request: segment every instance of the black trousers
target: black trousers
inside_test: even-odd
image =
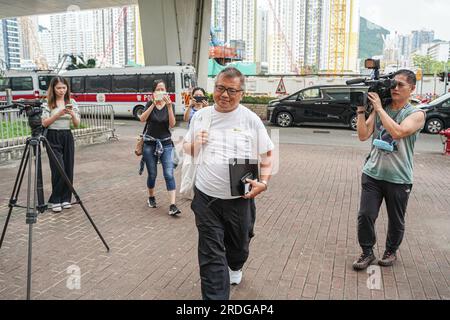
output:
[[[63,168],[71,183],[73,183],[74,159],[74,141],[72,133],[70,130],[53,130],[49,129],[47,133],[47,139],[55,154],[58,161]],[[66,202],[71,202],[72,193],[57,169],[56,164],[51,160],[48,149],[47,153],[49,157],[52,181],[52,193],[48,202],[54,204]]]
[[[198,256],[200,271],[202,296],[204,300],[228,300],[230,291],[230,283],[228,266],[232,271],[241,270],[249,255],[249,246],[250,240],[253,236],[253,230],[255,221],[256,209],[254,200],[241,198],[229,200],[224,200],[211,197],[195,188],[195,194],[191,206],[194,213],[199,236],[198,249]]]
[[[405,218],[407,205],[412,188],[412,184],[395,184],[384,181],[377,180],[363,173],[362,178],[362,189],[360,209],[358,216],[358,237],[361,248],[366,252],[371,250],[376,243],[375,224],[383,199],[385,200],[388,216],[388,226],[386,244],[386,249],[393,252],[397,251],[403,239],[405,228]]]

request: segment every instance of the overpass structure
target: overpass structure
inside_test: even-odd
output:
[[[206,87],[207,83],[208,61],[208,54],[211,13],[211,0],[98,0],[94,1],[86,0],[0,0],[0,19],[4,18],[56,13],[74,10],[84,10],[137,4],[139,7],[144,55],[146,65],[174,65],[181,63],[194,65],[197,69],[199,84]]]

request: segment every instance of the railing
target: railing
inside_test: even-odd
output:
[[[18,148],[23,148],[25,144],[27,137],[30,135],[31,131],[30,127],[28,125],[28,121],[27,117],[24,113],[20,115],[20,111],[17,109],[11,109],[7,110],[0,110],[0,152]],[[1,103],[0,107],[6,105],[6,103]]]
[[[90,136],[102,134],[108,134],[110,139],[118,139],[115,135],[114,114],[113,109],[111,105],[79,105],[81,116],[80,128],[72,130],[75,139]],[[31,134],[31,130],[28,124],[28,119],[24,112],[22,115],[18,109],[9,109],[0,111],[0,153],[6,151],[23,148],[25,146],[26,140]],[[0,102],[0,107],[6,105],[6,103]]]
[[[73,133],[75,137],[81,137],[89,135],[95,135],[100,133],[111,134],[110,139],[118,139],[115,135],[114,113],[112,105],[79,105],[81,116],[81,121],[79,129],[74,129]]]

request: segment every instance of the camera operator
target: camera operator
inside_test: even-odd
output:
[[[74,127],[78,127],[80,120],[80,115],[75,100],[70,98],[70,89],[67,79],[57,76],[51,80],[47,93],[47,100],[43,105],[42,125],[48,129],[47,135],[47,139],[54,152],[57,159],[63,168],[71,183],[73,183],[74,155],[74,141],[71,129],[71,123]],[[71,209],[71,199],[72,195],[71,191],[58,171],[55,163],[50,161],[51,174],[52,178],[52,193],[48,202],[52,204],[52,211],[61,213],[62,209]]]
[[[392,105],[383,106],[378,94],[374,92],[369,92],[368,99],[373,107],[373,111],[366,122],[365,107],[358,107],[358,120],[357,124],[358,136],[361,141],[366,141],[373,135],[373,145],[370,153],[363,168],[361,203],[358,218],[358,240],[363,252],[357,261],[353,262],[353,269],[362,270],[368,267],[376,258],[373,252],[373,247],[376,241],[375,224],[383,199],[385,200],[388,214],[388,226],[385,252],[382,259],[377,262],[381,266],[391,266],[397,260],[396,253],[403,239],[405,228],[405,217],[408,199],[412,189],[413,179],[413,158],[415,142],[425,122],[425,113],[421,110],[414,107],[409,103],[410,96],[414,92],[416,85],[416,76],[411,70],[401,70],[395,73],[396,87],[391,89]]]

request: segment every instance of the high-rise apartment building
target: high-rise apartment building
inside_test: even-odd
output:
[[[2,43],[0,47],[2,54],[0,54],[0,58],[5,62],[7,67],[11,69],[19,69],[21,66],[20,62],[21,56],[21,45],[19,27],[17,19],[13,18],[14,19],[4,19],[0,20],[0,40]]]
[[[321,70],[339,73],[346,71],[354,71],[358,70],[359,26],[359,0],[267,0],[269,7],[269,68],[271,73],[289,73],[312,72]]]
[[[255,55],[254,62],[268,62],[268,50],[267,52],[268,46],[268,11],[264,9],[260,8],[257,11],[256,25],[255,32]]]
[[[412,38],[411,51],[414,51],[421,48],[422,45],[425,44],[432,43],[434,39],[434,31],[428,30],[421,30],[417,31],[412,31]]]
[[[39,29],[39,42],[43,53],[46,57],[50,66],[55,67],[61,56],[65,54],[70,54],[83,56],[85,60],[95,57],[98,66],[121,66],[129,64],[144,64],[143,51],[138,8],[137,4],[129,6],[81,11],[70,11],[63,13],[48,15],[42,19],[48,20],[48,27],[41,25]]]
[[[301,36],[302,32],[302,25],[298,22],[302,14],[300,9],[299,2],[293,0],[279,1],[268,0],[269,7],[268,28],[269,32],[268,39],[268,51],[269,73],[285,73],[294,72],[298,67],[298,61],[303,55],[303,47],[300,42],[304,38]]]

